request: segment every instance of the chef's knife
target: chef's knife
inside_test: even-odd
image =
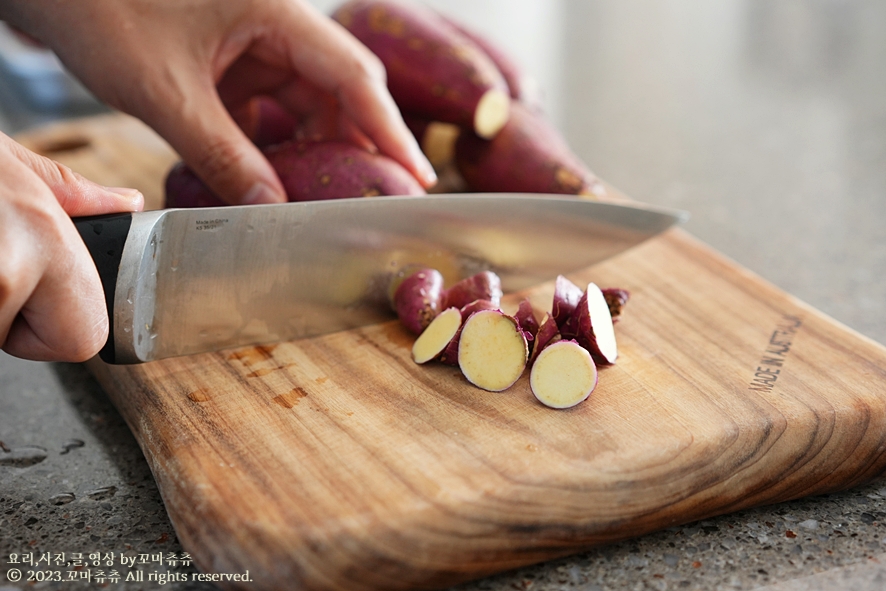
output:
[[[441,270],[448,284],[482,270],[491,270],[500,275],[505,292],[521,289],[588,266],[619,253],[687,218],[685,212],[641,205],[608,203],[561,196],[530,194],[461,194],[414,197],[381,197],[218,208],[175,209],[75,219],[76,224],[98,268],[105,291],[112,330],[100,357],[108,363],[136,363],[239,346],[310,337],[391,319],[386,300],[388,283],[397,272],[418,264]]]

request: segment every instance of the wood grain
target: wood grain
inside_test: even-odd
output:
[[[571,276],[574,281],[629,288],[633,296],[617,329],[621,356],[615,366],[600,369],[600,384],[589,400],[568,411],[552,411],[535,402],[526,376],[503,394],[474,389],[452,367],[415,365],[410,359],[411,336],[393,322],[312,339],[121,367],[94,362],[89,365],[134,432],[153,471],[180,540],[204,571],[251,574],[243,589],[425,589],[436,588],[678,524],[757,505],[843,489],[874,479],[886,470],[886,350],[755,276],[685,233],[675,229],[616,258]],[[173,157],[129,119],[90,120],[25,141],[35,143],[75,132],[90,138],[89,146],[114,146],[113,157],[87,149],[75,159],[62,159],[99,183],[136,185],[150,195]],[[527,294],[539,312],[551,306],[552,284],[508,297],[508,306]]]

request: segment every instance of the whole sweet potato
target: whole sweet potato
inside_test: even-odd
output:
[[[458,169],[471,190],[483,192],[519,192],[573,194],[601,196],[605,191],[599,180],[571,150],[562,136],[541,114],[515,101],[512,105],[509,121],[493,139],[486,140],[468,132],[460,134],[455,147],[455,156]]]
[[[387,0],[351,0],[335,11],[332,16],[375,54],[385,65],[389,90],[401,110],[419,115],[430,120],[452,123],[474,130],[480,137],[491,138],[498,132],[507,120],[510,102],[508,86],[501,73],[490,58],[474,43],[434,11],[417,4]]]
[[[423,195],[425,191],[414,177],[394,160],[382,155],[371,153],[349,143],[338,141],[292,141],[268,147],[262,150],[280,178],[290,201],[304,201],[387,195]],[[173,167],[166,179],[166,207],[204,207],[226,205],[211,192],[186,165],[179,163]]]

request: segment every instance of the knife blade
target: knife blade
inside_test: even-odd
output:
[[[591,265],[615,255],[688,218],[686,212],[637,204],[618,204],[553,195],[488,193],[399,197],[381,197],[215,208],[174,209],[74,219],[95,262],[104,286],[111,330],[100,356],[107,363],[128,364],[235,347],[311,337],[388,320],[392,317],[387,302],[387,284],[396,273],[412,265],[430,266],[442,272],[448,284],[485,269],[499,274],[505,292],[522,289]]]

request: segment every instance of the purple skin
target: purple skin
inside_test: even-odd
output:
[[[263,152],[280,178],[289,201],[305,201],[386,195],[424,195],[425,191],[411,174],[393,160],[383,155],[371,153],[347,142],[335,141],[292,141],[263,148]],[[227,205],[204,185],[191,169],[179,162],[172,169],[166,179],[166,207],[211,207]]]
[[[556,321],[552,315],[546,315],[541,324],[536,335],[530,361],[530,366],[544,348],[550,344],[559,340],[560,334]]]
[[[460,133],[455,146],[455,160],[458,169],[470,190],[481,192],[517,192],[595,195],[606,194],[602,184],[571,149],[557,129],[542,116],[521,103],[512,102],[508,121],[493,139],[486,140],[472,133]]]
[[[332,18],[340,23],[379,58],[385,66],[389,90],[400,109],[436,121],[441,121],[473,128],[475,110],[482,96],[490,90],[498,89],[507,95],[509,90],[506,82],[492,60],[469,39],[431,10],[418,4],[408,4],[378,0],[355,0],[345,4],[333,13]]]
[[[492,302],[498,307],[503,293],[500,279],[495,273],[488,271],[483,271],[460,281],[444,292],[443,299],[443,309],[451,307],[462,308],[477,300],[484,300]]]
[[[572,339],[576,341],[591,354],[594,361],[599,365],[612,365],[615,359],[610,359],[605,356],[598,345],[589,309],[587,292],[585,292],[582,297],[574,312],[562,328],[561,333],[564,339]]]
[[[624,289],[618,288],[604,288],[602,292],[609,308],[613,323],[618,322],[622,313],[624,307],[630,299],[630,292]]]
[[[518,322],[521,329],[527,335],[527,339],[532,342],[539,330],[539,323],[535,317],[531,304],[528,299],[524,299],[520,303],[517,311],[514,316]]]
[[[422,269],[405,278],[396,289],[393,296],[393,307],[401,323],[410,331],[417,335],[421,334],[442,308],[440,306],[443,283],[443,278],[439,271],[432,269]]]
[[[474,313],[485,310],[498,310],[500,306],[496,303],[488,300],[475,300],[460,309],[462,320],[462,325],[438,358],[441,363],[454,366],[458,366],[458,350],[461,332],[465,321]]]
[[[564,326],[575,310],[584,293],[582,289],[562,275],[557,277],[553,296],[552,315],[558,327],[562,330]]]

